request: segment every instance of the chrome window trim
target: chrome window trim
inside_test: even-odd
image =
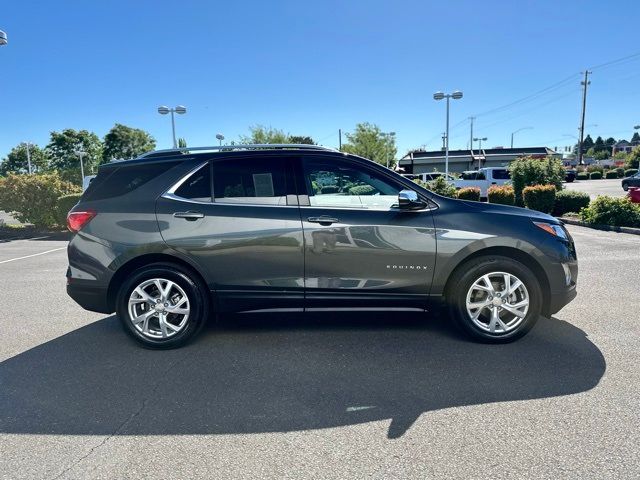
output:
[[[298,208],[298,205],[286,205],[264,204],[242,203],[228,203],[212,201],[206,202],[184,198],[175,194],[176,190],[194,174],[201,168],[209,164],[209,161],[199,164],[181,178],[160,197],[167,199],[188,203],[203,205],[213,205],[236,206],[263,207],[294,208]]]

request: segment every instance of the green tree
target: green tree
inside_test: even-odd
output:
[[[25,144],[21,143],[12,149],[10,153],[4,158],[0,164],[0,176],[5,176],[10,173],[28,173],[28,165],[27,148]],[[30,143],[29,148],[29,152],[32,169],[32,173],[44,172],[48,169],[50,160],[45,150],[42,149],[36,145]]]
[[[640,134],[636,131],[632,137],[631,139],[631,143],[634,144],[640,144]]]
[[[583,148],[586,150],[594,146],[594,142],[591,136],[588,134],[583,140]]]
[[[293,135],[295,136],[289,136],[288,141],[287,143],[298,144],[304,144],[315,145],[315,143],[311,136],[297,136]]]
[[[155,140],[150,134],[143,130],[126,126],[118,123],[117,122],[104,137],[102,156],[102,162],[105,163],[112,160],[119,159],[127,159],[134,158],[155,148],[156,144]]]
[[[180,139],[179,137],[177,143],[178,147],[179,148],[187,148],[187,144],[186,139],[181,137]]]
[[[239,142],[241,144],[276,144],[289,143],[289,135],[285,133],[281,130],[270,127],[265,127],[261,125],[256,125],[251,127],[250,128],[250,134],[248,135],[241,136]]]
[[[608,152],[609,156],[612,154],[613,146],[615,145],[616,141],[617,140],[612,137],[610,137],[605,140],[605,144],[607,152]]]
[[[640,168],[640,146],[636,146],[627,156],[625,163],[625,169],[629,169],[633,168],[636,169]]]
[[[347,142],[342,145],[342,151],[364,157],[386,166],[388,160],[391,168],[395,163],[395,158],[397,154],[397,149],[395,143],[395,138],[384,134],[377,125],[366,123],[360,123],[356,125],[355,132],[346,134]]]
[[[525,187],[539,185],[554,185],[557,191],[562,190],[562,185],[566,174],[561,161],[552,157],[547,157],[543,159],[536,159],[529,157],[525,157],[514,160],[509,166],[509,170],[513,187],[515,192],[516,204],[521,206],[524,204],[522,194]]]
[[[79,159],[77,151],[82,151],[86,153],[83,160],[85,175],[95,171],[102,158],[102,153],[103,145],[99,138],[95,133],[84,130],[65,129],[61,132],[53,131],[50,135],[50,141],[46,148],[46,150],[51,159],[50,165],[51,169],[60,171],[69,170],[79,170]]]
[[[606,149],[606,147],[604,141],[601,136],[598,136],[594,144],[594,150],[596,153],[602,151]]]

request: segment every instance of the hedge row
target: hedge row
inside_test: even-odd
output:
[[[530,209],[540,211],[546,213],[552,213],[555,204],[556,190],[555,185],[536,185],[534,186],[529,186],[524,188],[523,193],[523,200],[526,207]]]
[[[590,202],[590,196],[586,193],[573,190],[563,190],[556,193],[555,203],[553,213],[554,216],[561,216],[569,212],[579,213],[581,209],[587,207]]]
[[[49,228],[58,225],[62,226],[66,224],[66,212],[64,221],[58,211],[65,206],[59,207],[58,199],[73,194],[80,194],[80,188],[70,183],[63,181],[57,173],[45,174],[23,175],[10,174],[6,177],[0,179],[0,209],[9,212],[19,221],[23,223],[29,223],[41,228]],[[66,199],[62,202],[71,202]]]
[[[499,186],[491,186],[488,190],[488,202],[491,203],[507,205],[515,205],[515,193],[513,187],[507,185],[503,186]]]

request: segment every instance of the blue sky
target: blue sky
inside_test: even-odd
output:
[[[159,148],[171,146],[170,118],[156,114],[157,106],[184,104],[189,113],[177,118],[177,133],[193,145],[214,145],[216,132],[234,140],[255,124],[273,126],[293,134],[310,135],[322,144],[337,146],[339,128],[349,132],[357,122],[369,121],[397,134],[399,153],[424,144],[439,149],[445,118],[444,102],[435,102],[431,95],[438,90],[463,90],[464,98],[451,104],[451,147],[466,147],[469,137],[468,116],[477,115],[475,134],[488,137],[487,146],[508,145],[511,132],[522,127],[534,127],[516,134],[516,146],[545,144],[552,147],[570,144],[577,133],[580,104],[579,71],[640,52],[637,33],[640,2],[508,1],[254,1],[57,1],[4,0],[0,5],[0,29],[7,32],[10,44],[0,48],[0,159],[18,142],[28,140],[45,146],[50,130],[86,128],[103,136],[116,121],[147,130],[157,139]],[[640,119],[640,55],[625,61],[593,68],[586,121],[590,134],[629,138]],[[552,85],[556,86],[525,101],[508,105]]]

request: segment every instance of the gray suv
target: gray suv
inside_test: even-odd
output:
[[[68,226],[74,234],[68,247],[67,293],[85,309],[105,313],[117,312],[127,333],[151,349],[178,347],[194,337],[213,313],[235,312],[286,312],[362,310],[433,311],[445,303],[456,326],[476,340],[495,343],[513,341],[531,330],[540,315],[551,316],[576,296],[577,261],[573,241],[561,223],[549,215],[521,208],[444,198],[369,160],[322,147],[305,145],[251,145],[155,151],[132,160],[105,164],[68,216]]]

